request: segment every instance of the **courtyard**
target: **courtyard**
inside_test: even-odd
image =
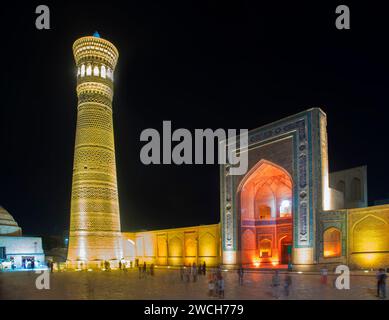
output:
[[[0,272],[0,299],[24,300],[33,299],[58,299],[62,300],[73,299],[109,299],[148,299],[152,300],[173,299],[197,300],[204,299],[217,300],[221,298],[208,296],[208,276],[199,276],[196,282],[186,282],[180,280],[180,271],[175,269],[156,269],[154,276],[148,275],[140,280],[138,270],[98,272],[79,271],[56,272],[50,274],[50,289],[44,289],[38,290],[35,285],[36,280],[39,275],[35,271],[13,272]],[[285,296],[281,289],[279,299],[297,299],[306,300],[310,299],[339,300],[347,299],[376,300],[376,280],[374,271],[367,273],[352,273],[350,280],[350,290],[339,290],[334,287],[335,275],[329,275],[327,285],[320,284],[320,275],[316,273],[291,273],[292,283],[289,296]],[[265,271],[257,272],[248,272],[244,274],[244,284],[240,286],[238,280],[238,274],[234,271],[222,272],[225,280],[225,299],[237,300],[242,299],[274,299],[271,283],[273,273]],[[281,272],[280,276],[282,283],[286,274]]]

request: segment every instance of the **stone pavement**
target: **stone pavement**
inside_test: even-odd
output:
[[[192,299],[207,299],[216,300],[220,298],[208,297],[208,289],[207,276],[199,276],[197,282],[186,283],[180,280],[179,270],[155,269],[155,275],[140,279],[136,270],[127,271],[91,272],[85,271],[79,272],[73,271],[61,272],[50,274],[50,290],[37,290],[35,284],[35,280],[39,275],[34,272],[0,272],[0,299]],[[333,285],[336,275],[329,275],[327,285],[321,285],[319,274],[303,274],[291,273],[292,285],[289,297],[284,296],[282,288],[280,299],[370,299],[376,300],[376,281],[374,273],[355,275],[351,275],[350,290],[337,290]],[[272,272],[250,272],[245,274],[243,286],[239,286],[236,271],[222,272],[225,279],[225,299],[276,299],[273,295],[271,284]],[[284,279],[285,274],[281,273],[281,279]]]

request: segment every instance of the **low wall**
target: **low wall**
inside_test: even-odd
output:
[[[188,265],[193,263],[200,264],[204,262],[209,266],[218,266],[220,259],[220,224],[209,225],[181,228],[149,231],[128,233],[122,233],[124,258],[133,262],[137,259],[139,263],[145,262],[149,264],[152,263],[163,266],[166,265],[176,266],[183,265]]]

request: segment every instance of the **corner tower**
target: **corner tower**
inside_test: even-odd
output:
[[[90,266],[100,266],[105,259],[114,264],[122,257],[121,233],[116,170],[112,112],[113,86],[113,76],[118,57],[118,51],[112,43],[104,39],[96,32],[93,36],[82,37],[73,43],[73,52],[77,68],[77,89],[78,103],[72,187],[70,229],[68,255],[68,267]]]

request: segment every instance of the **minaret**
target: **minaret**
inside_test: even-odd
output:
[[[110,261],[113,266],[122,258],[122,249],[118,195],[116,171],[112,110],[113,88],[113,76],[118,57],[118,51],[114,45],[96,33],[92,36],[82,37],[73,43],[73,52],[77,68],[77,85],[78,107],[73,172],[70,227],[68,257],[68,267],[92,266],[101,266],[104,260]]]

